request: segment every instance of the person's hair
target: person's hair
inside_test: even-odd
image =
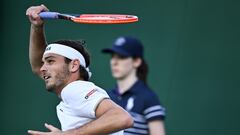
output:
[[[78,51],[82,54],[84,58],[86,63],[86,67],[88,67],[90,64],[90,55],[89,53],[84,46],[85,46],[86,43],[85,40],[66,40],[62,39],[64,40],[60,40],[52,42],[53,43],[64,45],[71,47]],[[85,66],[84,68],[81,64],[79,68],[80,70],[79,75],[81,76],[79,77],[86,81],[90,80],[89,79],[89,76],[87,70],[86,72]],[[69,64],[72,60],[69,59],[65,57],[65,63]]]
[[[144,59],[143,58],[139,58],[142,60],[141,64],[137,69],[137,73],[136,73],[139,80],[142,80],[147,86],[147,80],[148,70],[148,66]],[[135,58],[136,60],[136,57]]]

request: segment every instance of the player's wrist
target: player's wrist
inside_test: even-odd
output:
[[[37,24],[39,25],[33,24],[31,24],[31,27],[34,31],[39,32],[37,31],[42,31],[44,27],[44,25],[42,24]]]
[[[61,135],[82,135],[82,133],[77,129],[72,129],[70,130],[61,132]]]

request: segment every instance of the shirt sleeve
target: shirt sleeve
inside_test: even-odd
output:
[[[90,87],[86,88],[81,88],[69,90],[65,90],[62,95],[63,95],[62,99],[68,107],[72,114],[83,117],[92,118],[96,118],[95,115],[96,108],[101,101],[106,98],[110,98],[109,97],[105,91],[98,87]]]
[[[156,94],[153,93],[148,96],[145,96],[145,108],[143,112],[144,116],[145,117],[147,121],[158,120],[164,120],[165,116],[165,108],[161,105],[159,100]]]
[[[83,110],[87,113],[84,115],[88,115],[90,117],[94,118],[96,117],[95,113],[96,109],[100,102],[104,99],[109,98],[109,97],[105,91],[101,91],[100,89],[96,88],[92,90],[87,93],[84,98],[85,99],[82,103],[82,107],[86,110]]]

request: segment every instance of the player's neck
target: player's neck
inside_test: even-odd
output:
[[[129,75],[123,79],[121,79],[117,80],[118,88],[120,94],[123,94],[124,93],[132,87],[138,79],[136,75],[137,74],[131,74]]]
[[[81,80],[78,75],[70,75],[68,79],[67,79],[65,84],[60,86],[59,87],[55,89],[55,91],[59,98],[61,98],[61,93],[64,88],[65,87],[69,84],[75,81],[80,80]]]
[[[62,89],[67,85],[65,85],[54,89],[54,91],[59,98],[61,98],[61,93]]]

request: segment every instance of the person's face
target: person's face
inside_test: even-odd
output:
[[[111,58],[110,63],[112,74],[113,77],[118,80],[121,80],[125,78],[129,75],[132,74],[136,74],[136,69],[137,67],[135,61],[132,57],[124,57],[117,54],[113,53]]]
[[[56,90],[54,89],[59,89],[63,88],[66,84],[70,73],[68,68],[68,64],[65,63],[64,58],[65,57],[56,54],[52,54],[50,53],[45,55],[44,55],[42,59],[43,63],[43,64],[40,70],[41,72],[42,77],[44,80],[46,85],[46,89],[49,91]]]

